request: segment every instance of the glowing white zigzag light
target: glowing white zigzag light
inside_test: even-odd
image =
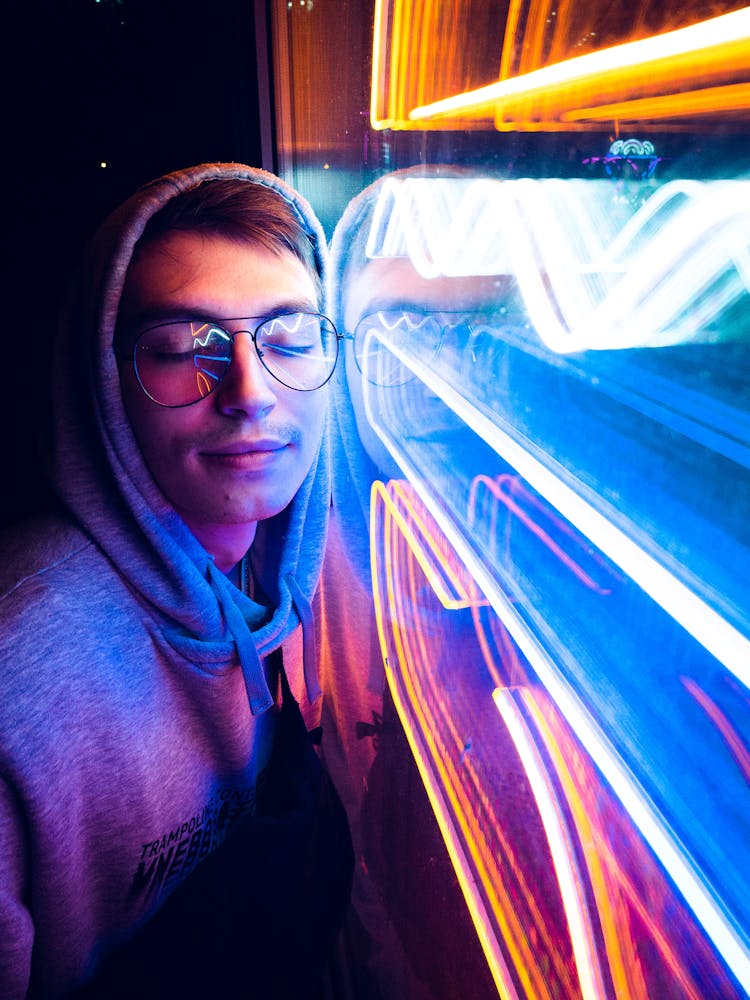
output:
[[[390,179],[384,184],[376,209],[367,248],[368,256],[408,256],[423,277],[513,274],[530,319],[544,345],[555,353],[679,344],[717,338],[716,319],[741,297],[750,294],[750,181],[674,181],[660,188],[642,205],[633,209],[608,182],[420,178]],[[750,337],[749,325],[722,331],[722,337]]]
[[[726,309],[750,293],[750,181],[674,182],[656,189],[649,199],[631,206],[610,182],[392,179],[384,185],[368,247],[369,255],[409,257],[422,276],[514,274],[530,320],[543,343],[556,352],[697,342],[708,337],[750,337],[749,310],[730,327],[718,323]],[[412,483],[671,877],[744,989],[750,991],[750,944],[667,824],[580,701],[553,658],[497,584],[483,556],[474,550],[412,463],[404,447],[378,416],[374,388],[367,386],[364,398],[369,420]],[[586,491],[514,437],[509,428],[470,405],[459,389],[383,334],[388,349],[553,506],[744,684],[750,686],[750,641],[660,561],[586,500]]]

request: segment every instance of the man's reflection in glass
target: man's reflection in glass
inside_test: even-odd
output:
[[[407,434],[421,427],[436,439],[442,429],[449,430],[455,426],[444,404],[405,366],[390,356],[391,370],[383,374],[371,360],[371,365],[357,364],[357,356],[373,354],[364,346],[371,326],[370,338],[378,345],[377,328],[385,335],[385,346],[379,354],[388,356],[387,343],[400,342],[428,367],[440,359],[442,366],[451,366],[456,377],[462,369],[462,352],[468,345],[472,320],[482,321],[497,298],[504,282],[493,276],[447,277],[424,278],[408,258],[382,258],[367,261],[358,273],[353,273],[345,291],[344,326],[356,340],[347,344],[345,359],[348,389],[361,442],[383,478],[397,477],[399,467],[368,419],[365,404],[366,392],[374,422],[387,418],[387,407],[401,406],[411,420],[403,430]],[[368,390],[368,385],[379,385],[384,391]],[[369,367],[368,377],[363,377],[363,367]]]
[[[376,203],[386,178],[382,178],[352,201],[336,227],[331,246],[329,301],[338,330],[347,334],[345,362],[334,387],[334,496],[329,542],[320,591],[323,707],[323,753],[349,813],[357,858],[352,914],[346,947],[353,997],[410,1000],[483,1000],[496,995],[453,871],[387,689],[372,601],[369,535],[369,495],[373,479],[404,478],[404,472],[372,426],[382,421],[405,437],[422,435],[431,441],[456,432],[461,422],[424,383],[374,342],[366,347],[367,324],[403,341],[425,361],[453,365],[457,382],[468,335],[466,317],[493,309],[506,285],[504,277],[422,277],[407,257],[367,259],[365,250]],[[456,168],[418,167],[389,176],[408,177],[467,176]]]

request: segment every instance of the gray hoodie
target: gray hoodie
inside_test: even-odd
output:
[[[98,957],[137,926],[224,838],[234,819],[254,811],[256,779],[269,758],[276,713],[262,661],[283,643],[286,672],[307,721],[314,724],[318,689],[310,605],[320,571],[330,498],[328,438],[289,508],[259,526],[257,538],[277,572],[263,583],[274,605],[271,615],[230,583],[163,497],[146,468],[124,411],[112,341],[125,275],[135,245],[150,217],[179,192],[215,178],[239,178],[276,189],[293,205],[313,240],[319,272],[326,277],[323,233],[307,203],[274,176],[239,164],[209,164],[169,175],[143,188],[107,220],[95,240],[63,320],[54,374],[55,428],[50,467],[62,512],[16,527],[2,539],[0,685],[0,997],[60,996],[94,967]]]

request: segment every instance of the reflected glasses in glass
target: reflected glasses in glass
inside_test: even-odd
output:
[[[433,314],[401,310],[381,310],[365,316],[358,323],[353,334],[346,338],[353,341],[355,362],[359,371],[371,384],[386,387],[393,387],[404,384],[414,378],[414,373],[397,356],[390,348],[402,346],[418,351],[420,356],[428,365],[439,349],[442,337],[442,327]]]
[[[396,352],[401,349],[430,368],[441,350],[448,351],[448,346],[459,355],[478,323],[485,323],[484,315],[475,313],[421,312],[415,310],[391,309],[378,311],[364,316],[357,325],[353,334],[349,334],[344,338],[353,341],[354,355],[358,370],[373,385],[384,387],[395,387],[409,382],[416,376],[409,366],[400,360]]]

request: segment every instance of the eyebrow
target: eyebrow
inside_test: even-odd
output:
[[[136,312],[125,320],[125,326],[129,329],[137,329],[172,321],[197,319],[224,322],[238,320],[256,320],[260,322],[278,315],[301,312],[318,312],[318,305],[306,298],[276,302],[271,307],[258,314],[231,316],[226,315],[222,309],[215,309],[201,304],[171,303],[149,307]]]

